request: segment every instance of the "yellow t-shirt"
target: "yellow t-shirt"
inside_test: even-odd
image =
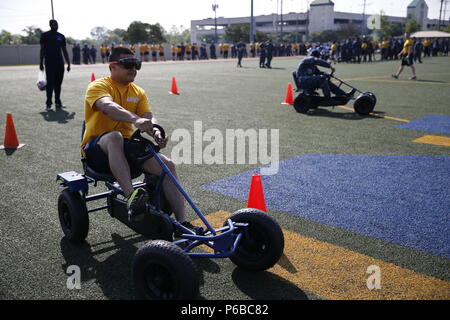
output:
[[[126,86],[121,85],[117,83],[110,77],[105,77],[92,82],[88,86],[85,97],[85,105],[84,109],[85,115],[85,131],[81,145],[82,149],[87,142],[93,138],[105,133],[113,131],[120,131],[124,138],[129,138],[134,131],[132,123],[126,122],[122,122],[113,120],[99,110],[94,109],[94,105],[97,100],[103,97],[111,97],[113,101],[129,111],[139,116],[143,116],[146,113],[151,112],[148,98],[144,90],[133,83]]]
[[[406,39],[404,43],[404,46],[402,52],[404,54],[410,54],[411,52],[412,47],[414,43],[412,39]]]

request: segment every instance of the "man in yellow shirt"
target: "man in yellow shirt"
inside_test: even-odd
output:
[[[132,52],[127,48],[114,48],[109,61],[109,66],[112,76],[99,79],[89,84],[85,98],[85,130],[81,145],[83,155],[88,166],[99,172],[112,173],[123,190],[127,203],[127,209],[131,212],[132,217],[141,213],[148,198],[147,192],[142,187],[134,190],[131,179],[131,170],[124,147],[134,130],[133,126],[153,136],[158,145],[162,148],[166,146],[167,138],[162,138],[159,130],[152,126],[157,121],[153,116],[145,91],[133,83],[138,71],[141,67],[141,61],[135,58]],[[184,201],[180,193],[170,179],[165,178],[163,182],[163,190],[174,211],[177,220],[186,226],[190,225],[186,220]],[[162,170],[156,159],[151,158],[142,165],[143,171],[160,176]],[[176,178],[175,164],[167,157],[161,154],[161,158],[167,165]]]
[[[398,55],[398,57],[402,57],[401,61],[401,65],[397,73],[398,74],[392,74],[392,78],[398,79],[399,76],[403,70],[405,66],[407,66],[411,67],[413,75],[410,79],[411,80],[415,80],[416,78],[414,63],[413,59],[414,47],[413,49],[414,43],[414,41],[410,38],[410,34],[406,32],[405,36],[405,40],[404,44],[403,49]]]

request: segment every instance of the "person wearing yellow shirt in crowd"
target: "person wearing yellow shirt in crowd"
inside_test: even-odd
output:
[[[368,44],[366,39],[364,37],[361,44],[361,54],[363,57],[363,62],[367,62],[368,48]]]
[[[187,59],[187,60],[191,60],[191,45],[188,43],[187,43],[183,46],[185,47],[185,51]]]
[[[134,55],[135,51],[135,48],[133,44],[131,44],[130,43],[129,48],[133,53]]]
[[[160,61],[165,61],[165,57],[164,46],[161,42],[161,44],[159,44],[159,55]]]
[[[410,38],[410,34],[406,32],[405,36],[405,40],[403,48],[403,50],[397,55],[402,58],[401,61],[401,65],[397,73],[392,75],[393,78],[398,79],[399,75],[400,75],[404,68],[404,66],[408,66],[411,67],[413,75],[410,79],[411,80],[417,79],[416,78],[414,63],[413,59],[414,55],[414,41]]]
[[[102,63],[105,63],[106,55],[106,46],[105,44],[101,44],[100,49],[100,53],[102,61]]]
[[[162,148],[166,147],[167,137],[163,138],[160,131],[152,125],[157,123],[150,107],[147,95],[143,89],[133,83],[138,71],[141,67],[141,63],[128,48],[114,48],[109,61],[111,76],[98,79],[90,83],[86,91],[84,111],[85,129],[81,145],[82,153],[87,165],[97,172],[108,173],[112,174],[119,184],[124,194],[128,211],[132,220],[143,214],[148,198],[147,191],[143,188],[133,188],[131,173],[138,169],[151,174],[160,175],[162,171],[160,165],[154,157],[146,160],[140,168],[135,168],[136,164],[129,161],[128,148],[124,147],[133,132],[133,126],[154,137],[157,144]],[[176,219],[188,228],[194,227],[186,220],[185,206],[183,197],[171,180],[166,177],[162,184],[163,190],[175,214]],[[160,153],[160,158],[169,168],[173,174],[177,177],[174,161]]]
[[[331,59],[336,65],[337,59],[337,45],[335,41],[333,41],[333,42],[330,49],[331,49]]]
[[[157,60],[157,54],[158,48],[156,44],[152,44],[151,46],[152,60],[152,61],[156,62]]]
[[[144,61],[144,48],[142,43],[138,43],[138,50],[141,61]]]
[[[428,39],[427,39],[422,42],[424,49],[424,57],[430,57],[431,49],[430,51],[431,41]]]
[[[389,44],[389,41],[385,39],[383,39],[381,43],[381,59],[382,61],[387,60]]]
[[[172,56],[172,60],[174,61],[176,60],[177,50],[177,46],[176,44],[172,44],[171,48]]]
[[[226,59],[228,58],[229,45],[226,43],[222,44],[222,46],[223,58]]]
[[[149,45],[146,43],[144,43],[143,46],[144,57],[144,61],[148,62],[149,60]]]
[[[221,57],[223,54],[223,43],[219,43],[218,48],[219,46],[219,53]]]

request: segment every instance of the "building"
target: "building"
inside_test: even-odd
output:
[[[310,5],[309,11],[305,13],[288,13],[281,16],[276,14],[256,16],[254,17],[255,25],[255,30],[267,33],[275,33],[280,34],[282,29],[283,34],[293,32],[303,36],[316,32],[321,32],[327,30],[332,30],[336,31],[346,24],[352,24],[358,26],[363,31],[367,24],[367,20],[372,14],[363,14],[340,12],[334,11],[334,3],[330,0],[315,0]],[[404,24],[408,18],[415,18],[421,25],[424,31],[436,28],[439,24],[439,19],[428,19],[428,6],[425,0],[414,0],[407,6],[407,17],[387,16],[388,21],[398,23]],[[201,20],[191,20],[191,41],[196,42],[214,38],[215,30],[215,18],[208,18]],[[250,17],[226,18],[218,16],[216,24],[218,37],[225,35],[225,28],[234,24],[250,24]],[[450,25],[450,21],[441,21],[441,25],[445,26]]]

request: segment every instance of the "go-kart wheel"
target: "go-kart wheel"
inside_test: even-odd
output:
[[[196,267],[191,258],[181,249],[177,246],[169,242],[162,240],[155,240],[147,243],[138,250],[134,257],[132,266],[133,278],[136,291],[137,297],[141,299],[160,300],[182,300],[193,299],[197,297],[199,290],[199,281]]]
[[[367,115],[371,113],[374,109],[376,103],[376,99],[375,96],[371,93],[363,93],[355,100],[354,105],[354,111],[360,115]]]
[[[368,95],[368,96],[372,97],[372,98],[374,101],[374,106],[376,105],[377,101],[377,99],[375,95],[371,92],[365,92],[364,94]]]
[[[243,236],[239,245],[234,254],[230,256],[230,260],[240,268],[255,271],[262,271],[270,268],[276,264],[283,253],[284,247],[284,237],[281,228],[275,220],[264,212],[256,209],[240,209],[229,218],[234,222],[248,223],[248,227],[247,231]]]
[[[313,105],[311,97],[308,96],[303,93],[302,93],[298,95],[294,101],[294,109],[299,113],[306,113],[310,108],[314,108],[314,103]]]
[[[73,242],[80,242],[85,240],[88,234],[89,228],[89,219],[86,204],[79,193],[70,192],[67,188],[60,193],[58,200],[58,213],[61,226],[64,234],[67,239]]]

